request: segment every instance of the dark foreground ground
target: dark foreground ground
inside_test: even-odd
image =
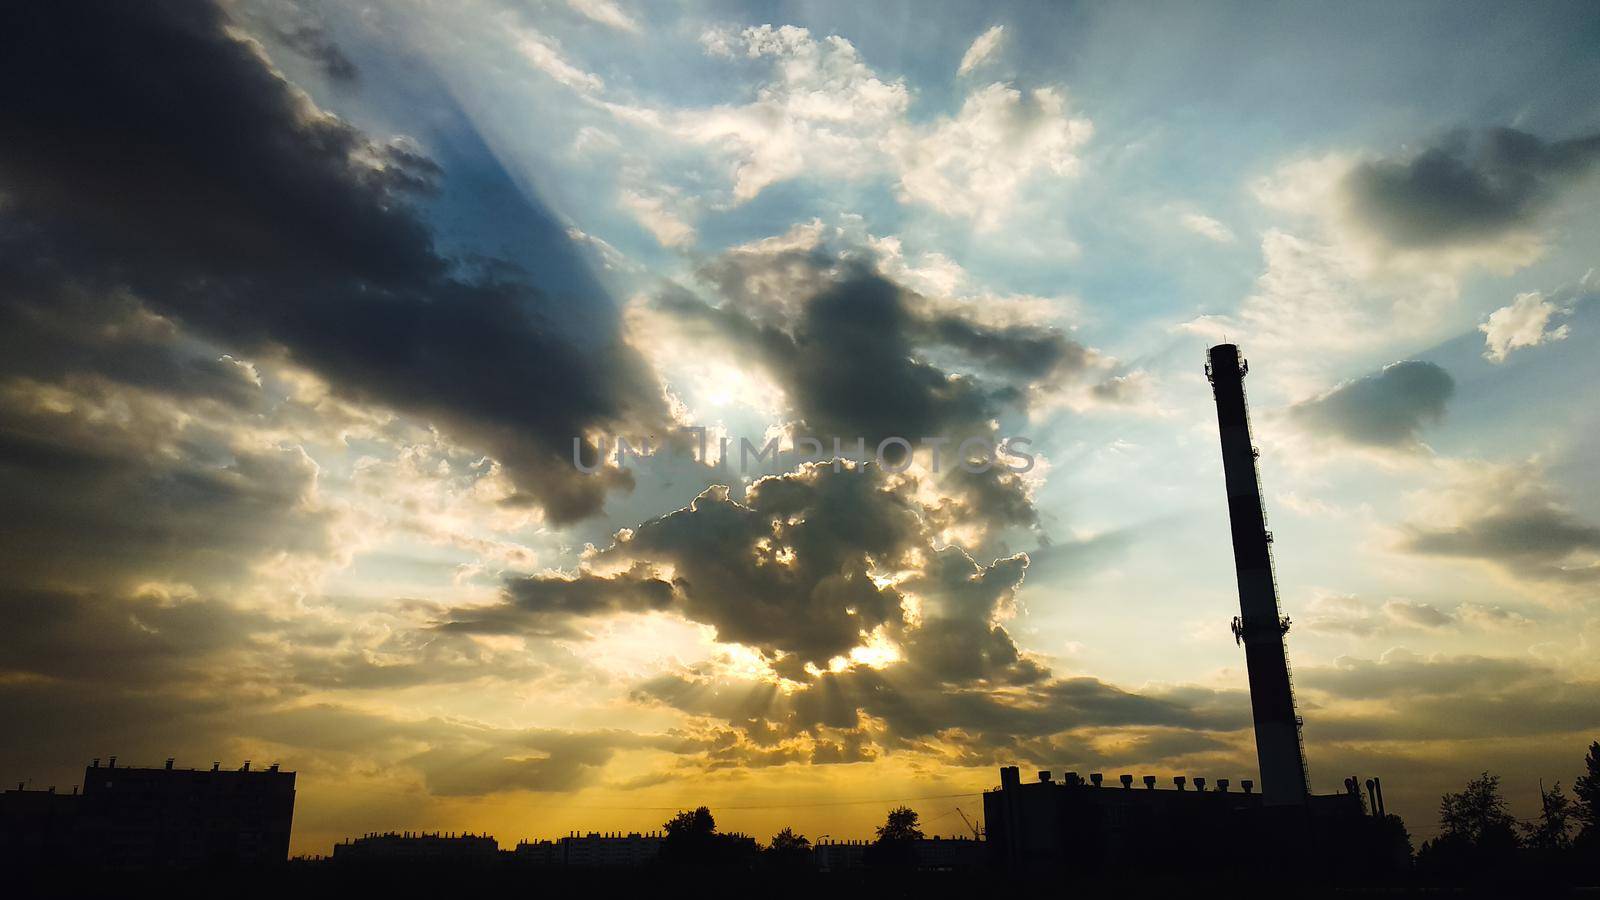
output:
[[[1042,897],[1127,898],[1166,897],[1292,898],[1297,897],[1600,897],[1600,888],[1576,888],[1554,884],[1485,882],[1467,885],[1445,885],[1400,881],[1381,883],[1318,884],[1302,877],[1273,880],[1214,879],[1201,872],[1174,878],[1121,877],[1086,880],[1065,872],[1022,878],[983,871],[948,872],[865,870],[839,873],[670,869],[600,870],[523,868],[449,869],[413,866],[353,868],[322,863],[299,863],[265,871],[237,872],[222,871],[110,873],[82,870],[31,872],[12,870],[0,884],[0,896],[12,898],[257,898],[312,900],[319,898],[557,898],[641,897],[646,898],[816,898],[820,900],[963,897],[974,899]]]

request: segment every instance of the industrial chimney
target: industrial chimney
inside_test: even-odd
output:
[[[1216,402],[1241,614],[1233,620],[1233,635],[1245,646],[1263,800],[1266,805],[1305,804],[1308,793],[1308,780],[1283,639],[1290,621],[1280,613],[1265,518],[1242,378],[1249,370],[1236,345],[1223,343],[1209,349],[1206,368]]]

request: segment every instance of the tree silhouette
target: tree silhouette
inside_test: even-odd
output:
[[[910,868],[916,864],[916,843],[924,836],[918,827],[919,817],[917,811],[905,806],[899,806],[889,812],[884,825],[877,827],[877,841],[864,853],[864,862],[870,866]]]
[[[1510,814],[1506,800],[1501,794],[1499,777],[1485,772],[1468,783],[1461,792],[1443,794],[1440,805],[1440,836],[1424,844],[1418,855],[1418,867],[1435,874],[1450,877],[1508,872],[1521,846],[1514,817]]]
[[[885,824],[876,829],[879,844],[891,842],[908,842],[923,839],[923,833],[918,829],[919,815],[915,810],[905,806],[901,806],[889,811]]]
[[[1600,839],[1600,741],[1590,743],[1585,760],[1586,774],[1576,779],[1573,785],[1575,800],[1573,807],[1573,815],[1583,830],[1583,835],[1593,839]]]
[[[1539,817],[1522,825],[1528,847],[1548,853],[1562,852],[1570,848],[1574,812],[1571,800],[1563,794],[1559,780],[1548,790],[1540,788],[1541,810]]]
[[[748,866],[755,858],[759,849],[754,839],[745,835],[717,833],[715,819],[707,807],[702,806],[690,811],[680,811],[663,825],[666,835],[662,845],[661,860],[668,865],[689,866]]]
[[[1480,777],[1469,782],[1461,792],[1442,796],[1440,808],[1440,825],[1443,834],[1463,837],[1475,846],[1501,840],[1508,834],[1515,840],[1514,819],[1510,813],[1507,802],[1500,792],[1500,777],[1484,772]]]
[[[811,842],[805,836],[795,833],[791,827],[786,827],[773,836],[762,856],[763,864],[777,869],[794,870],[808,868],[811,862]]]
[[[716,829],[714,817],[708,807],[702,806],[692,811],[680,811],[664,824],[664,829],[669,839],[676,837],[683,839],[699,838],[714,834]]]
[[[1593,882],[1600,881],[1600,742],[1591,742],[1585,760],[1586,773],[1575,780],[1573,786],[1575,798],[1572,813],[1579,826],[1579,832],[1574,842],[1574,863],[1578,872]]]
[[[776,852],[801,852],[809,850],[811,842],[803,835],[796,834],[791,827],[786,827],[772,837],[768,850]]]

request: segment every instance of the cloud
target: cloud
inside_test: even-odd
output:
[[[1304,426],[1357,444],[1411,450],[1420,446],[1420,431],[1425,425],[1442,420],[1447,400],[1454,394],[1454,381],[1444,369],[1432,363],[1411,360],[1389,364],[1377,373],[1339,384],[1324,394],[1292,406],[1289,414]]]
[[[618,612],[641,612],[668,608],[674,602],[674,587],[669,581],[656,576],[649,563],[637,563],[627,571],[608,576],[591,574],[568,577],[559,574],[515,579],[507,583],[505,590],[508,602],[505,606],[456,610],[441,627],[445,630],[476,634],[532,634],[541,636],[570,635],[569,622],[573,619]]]
[[[1480,738],[1479,722],[1494,721],[1500,734],[1524,736],[1565,734],[1586,731],[1600,724],[1600,702],[1593,683],[1571,680],[1547,666],[1522,659],[1439,655],[1425,657],[1403,651],[1391,651],[1379,660],[1341,658],[1332,666],[1296,667],[1296,681],[1320,704],[1312,728],[1321,739],[1336,741],[1414,740],[1433,741]]]
[[[456,610],[447,626],[456,630],[487,631],[484,623],[516,621],[546,629],[550,621],[619,610],[638,611],[669,608],[689,619],[716,627],[718,640],[754,647],[775,662],[788,656],[787,670],[796,677],[801,664],[822,666],[864,644],[871,632],[883,626],[897,631],[902,619],[900,592],[875,580],[908,564],[911,552],[926,541],[918,508],[873,467],[820,465],[759,480],[749,487],[742,503],[731,498],[726,487],[711,487],[685,507],[620,533],[613,545],[589,556],[577,577],[546,575],[510,581],[501,607]]]
[[[1308,603],[1302,620],[1309,630],[1323,633],[1346,634],[1358,637],[1367,637],[1379,631],[1382,625],[1373,615],[1367,604],[1359,596],[1319,594]]]
[[[1384,614],[1400,624],[1426,628],[1439,628],[1449,625],[1454,621],[1451,616],[1428,603],[1398,599],[1387,601],[1382,608]]]
[[[1571,313],[1550,302],[1537,291],[1518,294],[1510,305],[1495,310],[1478,328],[1485,334],[1486,347],[1483,356],[1493,362],[1504,362],[1512,350],[1565,339],[1571,330],[1565,323],[1552,329],[1548,327],[1553,317]]]
[[[934,529],[943,501],[927,502],[915,481],[868,466],[813,464],[787,474],[758,479],[739,501],[721,486],[704,492],[687,507],[619,532],[613,544],[586,554],[579,571],[511,579],[497,604],[455,608],[442,620],[445,633],[550,635],[567,623],[661,609],[716,629],[716,638],[759,650],[759,672],[708,663],[679,666],[635,684],[634,698],[687,714],[684,765],[700,768],[840,762],[905,751],[966,766],[1074,752],[1098,758],[1117,755],[1079,746],[1093,729],[1122,729],[1122,753],[1197,752],[1218,746],[1214,733],[1233,733],[1249,724],[1244,693],[1175,688],[1130,692],[1088,677],[1062,678],[1016,644],[1004,622],[1019,613],[1016,596],[1028,566],[1027,556],[1015,555],[981,564],[959,547],[941,545]]]
[[[679,247],[692,244],[697,236],[695,228],[676,213],[668,196],[632,190],[624,190],[619,196],[619,203],[626,210],[665,247]]]
[[[1284,217],[1261,235],[1264,268],[1253,290],[1231,314],[1204,316],[1183,326],[1216,339],[1242,337],[1258,351],[1281,352],[1278,367],[1308,368],[1305,360],[1399,344],[1403,340],[1434,340],[1460,298],[1463,280],[1480,271],[1507,275],[1537,260],[1545,252],[1545,237],[1537,226],[1557,197],[1574,187],[1600,154],[1600,135],[1551,144],[1510,129],[1490,129],[1474,135],[1460,134],[1407,160],[1367,158],[1344,152],[1291,159],[1251,185],[1262,206]]]
[[[1343,634],[1359,638],[1368,638],[1381,634],[1426,629],[1465,628],[1480,631],[1502,631],[1522,628],[1532,624],[1532,620],[1521,614],[1501,607],[1462,602],[1453,608],[1442,609],[1430,603],[1394,597],[1380,604],[1370,603],[1357,596],[1320,594],[1309,603],[1301,620],[1310,630],[1330,634]]]
[[[541,504],[555,521],[591,515],[620,477],[583,478],[569,461],[571,437],[626,420],[661,422],[666,413],[655,380],[613,331],[575,337],[562,330],[561,305],[582,297],[603,307],[608,301],[592,280],[568,281],[559,297],[535,287],[532,276],[493,261],[471,265],[439,255],[429,226],[407,199],[432,189],[440,167],[402,143],[380,144],[314,106],[270,68],[255,45],[233,37],[228,20],[213,6],[116,5],[85,21],[63,9],[3,23],[5,33],[33,35],[6,53],[0,112],[0,185],[7,194],[5,247],[8,302],[39,307],[66,293],[122,295],[237,355],[285,353],[349,399],[390,406],[436,425],[500,458],[524,492],[520,502]],[[548,263],[559,268],[574,251],[557,228]]]
[[[1382,159],[1359,163],[1345,176],[1344,189],[1356,217],[1394,246],[1406,248],[1466,245],[1495,241],[1510,233],[1529,229],[1562,192],[1583,177],[1600,157],[1600,134],[1552,142],[1503,126],[1473,133],[1459,132],[1403,161]]]
[[[1506,563],[1516,570],[1540,576],[1588,582],[1600,575],[1600,567],[1593,562],[1572,566],[1565,565],[1564,561],[1576,554],[1600,554],[1600,529],[1567,511],[1552,507],[1515,510],[1496,504],[1494,509],[1452,528],[1413,527],[1404,547],[1412,552],[1430,555],[1478,558]]]
[[[825,238],[819,225],[772,241],[737,247],[701,265],[696,278],[713,292],[709,300],[683,289],[667,290],[640,311],[653,334],[673,336],[671,346],[694,343],[700,355],[714,350],[760,366],[783,392],[785,403],[803,433],[877,442],[892,435],[912,440],[935,435],[959,439],[991,434],[993,420],[1007,410],[1021,411],[1061,402],[1116,404],[1140,400],[1139,377],[1117,371],[1116,362],[1072,339],[1066,332],[1029,314],[1001,320],[1006,302],[968,303],[914,293],[888,275],[899,256],[884,257],[848,236],[838,243]]]
[[[1188,230],[1219,244],[1231,243],[1235,241],[1235,236],[1229,228],[1217,219],[1196,212],[1189,212],[1181,215],[1179,220],[1181,225]]]
[[[904,142],[900,151],[901,165],[900,184],[904,197],[929,206],[946,215],[970,218],[981,231],[996,228],[1009,215],[1024,184],[1037,175],[1048,174],[1061,178],[1074,177],[1080,170],[1079,150],[1094,133],[1090,120],[1069,115],[1065,94],[1055,88],[1040,88],[1027,92],[997,82],[969,94],[956,116],[937,120],[926,134]]]
[[[1477,604],[1463,603],[1455,611],[1455,615],[1460,621],[1483,630],[1503,630],[1524,628],[1533,624],[1533,620],[1520,613],[1499,607]]]
[[[298,447],[280,445],[231,423],[257,414],[258,391],[234,365],[205,366],[193,358],[163,359],[136,338],[119,342],[104,361],[141,379],[171,374],[193,363],[195,376],[173,396],[81,374],[60,385],[13,377],[0,383],[0,420],[6,424],[0,440],[0,485],[7,497],[6,541],[0,543],[0,557],[12,585],[72,584],[124,591],[145,581],[246,581],[258,560],[278,556],[288,571],[294,559],[323,559],[334,554],[340,515],[319,500],[317,465]]]
[[[1413,496],[1411,506],[1417,511],[1412,521],[1402,527],[1401,549],[1418,554],[1441,557],[1477,559],[1497,565],[1513,575],[1534,581],[1583,585],[1600,578],[1600,529],[1568,509],[1541,477],[1536,467],[1473,464],[1458,466],[1450,484],[1442,490]]]
[[[585,71],[569,62],[563,55],[557,42],[552,38],[535,29],[524,26],[514,26],[516,30],[516,46],[523,59],[562,85],[582,92],[597,93],[604,89],[604,81],[598,76]]]
[[[1002,43],[1005,28],[1000,25],[995,25],[986,30],[974,40],[962,57],[957,72],[957,76],[964,76],[989,61]]]
[[[805,27],[764,25],[742,29],[712,28],[701,37],[707,54],[720,59],[770,62],[770,77],[759,85],[752,100],[697,108],[652,108],[612,101],[600,103],[623,124],[703,148],[730,184],[728,206],[746,203],[774,184],[800,177],[854,181],[882,176],[895,181],[900,201],[925,205],[945,215],[970,219],[981,229],[993,229],[1013,213],[1024,186],[1044,177],[1071,178],[1080,170],[1079,152],[1094,133],[1091,121],[1070,111],[1064,91],[1050,86],[1025,91],[1000,82],[973,89],[955,114],[924,121],[911,117],[912,94],[903,79],[884,77],[864,62],[853,43],[837,35],[818,40]],[[673,173],[661,171],[654,180],[669,181]]]
[[[1249,293],[1230,314],[1203,316],[1182,326],[1217,341],[1224,339],[1239,341],[1257,355],[1274,354],[1273,370],[1306,379],[1326,376],[1305,372],[1310,364],[1386,345],[1401,337],[1426,335],[1459,296],[1458,267],[1451,263],[1400,269],[1378,267],[1359,240],[1348,236],[1337,223],[1309,221],[1304,229],[1266,228],[1260,240],[1263,268]]]
[[[692,143],[710,145],[732,158],[732,188],[734,202],[748,201],[772,184],[805,174],[858,176],[863,172],[882,167],[889,135],[904,129],[904,117],[911,96],[903,80],[883,80],[861,60],[852,42],[836,36],[817,42],[805,28],[763,25],[738,32],[720,29],[709,31],[702,40],[710,55],[774,60],[773,78],[758,89],[756,99],[747,104],[670,111],[666,118],[673,133]]]
[[[737,723],[740,737],[753,723],[760,731],[775,727],[785,743],[805,747],[819,735],[851,736],[864,741],[877,753],[912,752],[952,765],[982,766],[1031,761],[1049,764],[1073,760],[1123,761],[1181,755],[1217,746],[1215,735],[1249,727],[1248,699],[1244,693],[1191,688],[1130,692],[1090,677],[1051,679],[1007,691],[953,687],[919,680],[920,670],[908,663],[878,669],[862,666],[822,674],[815,682],[787,694],[769,692],[759,685],[708,679],[695,674],[661,676],[639,686],[637,697],[702,717]],[[1113,730],[1123,746],[1114,751],[1096,750],[1092,738]]]
[[[327,78],[337,83],[349,83],[357,80],[359,72],[356,66],[334,41],[320,22],[303,21],[290,25],[283,25],[274,29],[274,34],[286,46],[308,59],[318,64]]]
[[[576,11],[593,21],[624,32],[639,33],[641,29],[637,21],[630,16],[613,0],[568,0],[569,5]]]
[[[922,621],[905,638],[904,653],[914,666],[945,683],[967,684],[979,681],[995,684],[1027,684],[1048,677],[1048,669],[1032,658],[1023,655],[999,621],[1015,613],[1015,594],[1022,582],[1029,558],[1021,554],[982,567],[957,547],[939,550],[922,574],[903,583],[903,590],[923,598]]]

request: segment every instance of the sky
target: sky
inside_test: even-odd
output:
[[[195,766],[277,762],[299,774],[293,853],[326,854],[337,839],[377,830],[487,830],[501,841],[657,827],[676,809],[709,804],[725,830],[865,838],[890,806],[909,801],[930,833],[959,834],[1000,767],[1245,779],[1255,766],[1214,408],[1203,367],[1209,344],[1240,344],[1312,784],[1321,793],[1375,774],[1416,837],[1432,835],[1438,796],[1486,769],[1501,774],[1515,813],[1533,814],[1539,780],[1571,782],[1600,726],[1600,484],[1593,477],[1600,304],[1600,16],[1591,4],[640,3],[617,0],[232,2],[10,4],[0,14],[0,599],[0,781],[67,787],[92,757]],[[618,458],[616,436],[659,452]]]

